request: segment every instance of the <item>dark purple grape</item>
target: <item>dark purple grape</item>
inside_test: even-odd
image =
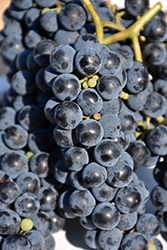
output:
[[[69,101],[65,101],[67,102],[63,102],[57,105],[55,109],[54,116],[56,122],[61,128],[66,129],[72,129],[76,128],[78,124],[82,121],[82,111],[78,104],[74,103],[76,102]]]
[[[20,53],[24,48],[22,40],[22,36],[20,35],[14,34],[10,34],[10,35],[4,38],[2,43],[1,46],[1,53],[3,58],[9,62],[10,62],[14,61],[18,53]]]
[[[119,230],[127,231],[133,229],[136,224],[138,219],[138,215],[137,212],[133,212],[135,213],[131,213],[125,214],[121,213],[121,217],[119,222],[117,226],[117,228],[121,229]]]
[[[154,187],[151,193],[151,199],[153,204],[156,209],[165,212],[163,211],[167,211],[167,190],[162,187],[159,185],[158,185]]]
[[[125,6],[126,10],[130,15],[135,16],[142,16],[149,8],[149,0],[136,0],[138,1],[134,0],[125,0]]]
[[[40,16],[40,24],[42,28],[45,32],[51,33],[52,32],[56,32],[58,30],[58,26],[57,13],[54,11],[48,11],[44,13]]]
[[[37,213],[32,217],[31,218],[31,219],[33,222],[34,229],[38,231],[40,233],[41,233],[44,238],[48,238],[51,234],[52,226],[51,220],[47,214],[43,212],[39,212]]]
[[[96,204],[96,202],[93,196],[90,191],[86,190],[74,190],[69,197],[68,202],[69,206],[71,210],[74,215],[80,217],[87,216],[91,214]]]
[[[53,70],[55,70],[56,73],[67,73],[67,74],[72,72],[74,68],[73,69],[73,65],[74,57],[76,52],[74,48],[69,45],[60,45],[52,49],[52,50],[50,54],[50,64]]]
[[[54,129],[53,133],[53,137],[58,146],[65,148],[69,148],[73,146],[74,146],[72,131],[71,129],[64,129],[57,125]]]
[[[59,100],[64,101],[72,101],[77,98],[81,90],[81,84],[79,80],[75,75],[71,74],[62,74],[58,76],[57,76],[53,82],[52,86],[52,90],[54,94]],[[83,92],[82,90],[81,94]]]
[[[149,213],[145,213],[147,214],[140,215],[137,222],[135,227],[137,232],[138,232],[144,235],[144,236],[148,241],[151,240],[155,239],[159,234],[160,232],[160,226],[158,221],[155,215]]]
[[[118,249],[122,240],[123,236],[122,232],[117,228],[114,228],[110,230],[101,230],[98,236],[98,242],[102,249],[106,249],[110,250],[108,249],[116,250]]]
[[[118,191],[115,197],[115,204],[119,211],[126,214],[127,213],[132,213],[136,211],[140,207],[142,200],[141,195],[137,189],[129,186],[127,186],[118,190]]]
[[[110,230],[116,227],[119,222],[120,218],[120,213],[115,206],[111,203],[107,202],[105,202],[97,204],[92,213],[92,221],[95,226],[100,229],[105,230]]]
[[[153,43],[148,43],[145,47],[143,51],[143,58],[146,62],[147,63],[151,66],[158,66],[160,65],[165,61],[166,57],[166,49],[159,43],[155,43],[155,42]]]
[[[50,153],[44,152],[40,152],[35,154],[34,154],[32,158],[31,157],[30,162],[29,164],[31,172],[35,174],[37,177],[44,178],[46,177],[52,172],[54,164],[53,159],[49,154]]]
[[[121,243],[121,248],[119,249],[124,250],[132,250],[136,249],[141,250],[147,250],[149,249],[149,245],[148,242],[144,236],[140,233],[136,232],[132,232],[132,233],[127,234],[123,239]]]
[[[24,235],[17,233],[19,234],[13,234],[8,236],[4,241],[2,248],[2,250],[10,250],[12,248],[14,250],[23,250],[21,249],[28,250],[32,250],[32,245],[29,239]]]
[[[37,197],[40,203],[40,210],[43,211],[51,211],[55,209],[56,207],[56,202],[58,195],[58,191],[51,187],[41,187],[38,192]]]
[[[16,198],[20,195],[20,189],[18,185],[14,182],[8,181],[6,181],[0,185],[0,200],[5,203],[10,204],[14,202]]]
[[[80,216],[79,221],[82,227],[86,229],[87,230],[92,230],[96,229],[96,227],[93,223],[91,217],[91,215],[87,216],[81,217]]]
[[[85,184],[90,187],[98,187],[106,181],[107,177],[107,172],[106,168],[101,166],[98,164],[94,162],[92,162],[87,165],[86,165],[82,171],[82,179]]]
[[[140,92],[147,88],[149,79],[148,76],[148,70],[145,64],[141,62],[137,61],[135,61],[132,68],[128,70],[127,74],[127,78],[126,89],[129,91],[127,92],[133,93],[135,94]]]
[[[140,165],[145,164],[150,157],[151,156],[151,152],[150,151],[147,147],[144,141],[133,141],[135,142],[131,142],[127,150],[127,151],[132,157],[135,165]]]
[[[78,51],[84,48],[92,48],[99,49],[100,44],[99,41],[96,36],[92,34],[85,33],[80,35],[79,35],[76,39],[74,43],[74,47],[76,51]]]
[[[106,183],[103,183],[103,184],[97,187],[93,187],[91,190],[92,194],[93,194],[97,201],[103,202],[107,202],[112,201],[118,189],[114,187],[112,187]]]
[[[65,152],[64,159],[64,163],[69,170],[74,171],[78,171],[82,169],[85,165],[89,163],[89,156],[86,150],[82,148],[78,147],[71,147]]]
[[[13,126],[15,124],[16,116],[16,111],[11,107],[5,106],[7,107],[1,107],[0,110],[0,126],[1,130],[5,130],[8,126]]]
[[[114,165],[117,162],[121,155],[121,149],[120,147],[114,140],[110,139],[104,139],[99,142],[94,149],[94,157],[97,162],[98,163],[103,166],[110,167]]]
[[[166,22],[162,19],[157,18],[153,18],[145,25],[144,30],[144,34],[148,40],[150,42],[154,42],[152,43],[158,42],[162,42],[166,40],[167,36],[167,27]]]
[[[35,215],[38,211],[40,208],[40,203],[36,196],[34,194],[28,193],[24,193],[16,199],[14,204],[15,210],[21,217],[31,217]]]
[[[48,39],[43,39],[45,40],[42,40],[38,43],[36,45],[33,50],[33,54],[35,62],[39,65],[43,67],[49,65],[49,58],[50,54],[55,47],[56,47],[56,43],[52,40]]]
[[[16,125],[10,126],[5,130],[4,139],[5,142],[8,147],[12,149],[17,149],[15,150],[21,149],[26,146],[28,137],[28,134],[26,130],[24,129],[19,125],[15,124]]]
[[[87,88],[83,90],[82,90],[78,96],[77,100],[76,100],[78,105],[82,108],[83,114],[86,115],[90,116],[94,114],[94,113],[98,113],[102,108],[103,104],[103,100],[102,99],[95,89]]]
[[[96,145],[102,140],[103,136],[103,128],[99,122],[95,120],[91,119],[88,119],[81,121],[77,127],[75,132],[76,138],[81,145],[91,147]]]
[[[149,135],[148,133],[147,141],[146,143],[150,151],[156,155],[166,155],[167,153],[167,127],[165,126],[158,126],[156,127],[150,131]]]
[[[3,235],[11,235],[19,232],[20,228],[21,219],[19,215],[14,211],[10,209],[4,209],[6,210],[1,210],[0,213],[0,226],[1,224],[0,230],[0,234]]]
[[[46,121],[44,116],[43,111],[39,106],[32,104],[30,104],[23,107],[23,108],[19,110],[18,115],[18,120],[20,124],[24,129],[28,131],[32,131],[39,128],[43,125],[44,125]]]
[[[59,210],[53,210],[55,211],[50,211],[45,213],[48,214],[49,218],[50,217],[52,225],[52,233],[56,233],[64,228],[65,222],[65,218],[63,218],[59,212],[57,211]]]
[[[28,173],[23,173],[18,176],[16,180],[15,180],[20,189],[21,194],[25,193],[28,192],[26,193],[31,193],[37,195],[38,191],[40,187],[40,181],[39,177],[35,174],[31,172],[26,172]]]
[[[83,75],[88,76],[96,74],[100,69],[101,65],[101,59],[100,55],[95,49],[91,48],[83,48],[76,53],[75,58],[75,66],[79,73]]]
[[[64,28],[68,30],[73,31],[81,29],[84,25],[86,21],[86,15],[85,11],[83,7],[77,4],[73,3],[68,3],[70,4],[65,4],[61,11],[59,15],[59,19],[61,24]]]
[[[27,239],[29,239],[31,243],[33,248],[36,247],[42,248],[43,249],[45,245],[45,241],[43,236],[39,232],[35,230],[30,230],[32,231],[27,231],[22,234],[27,237],[29,238]]]
[[[53,173],[56,180],[61,183],[64,184],[68,183],[68,177],[69,169],[65,166],[64,161],[65,160],[61,159],[57,161],[54,167],[54,169]]]
[[[121,120],[114,114],[105,114],[103,115],[102,115],[99,121],[103,128],[104,132],[104,138],[110,138],[112,139],[118,136],[119,136],[121,129]]]
[[[18,176],[24,172],[28,172],[28,158],[22,153],[15,151],[17,152],[6,153],[3,157],[0,164],[1,164],[1,170],[2,170],[8,175],[12,178],[14,179],[18,177]]]
[[[54,140],[52,135],[52,131],[49,130],[49,129],[41,127],[41,128],[34,130],[30,133],[29,132],[28,140],[28,144],[29,150],[33,152],[34,153],[46,152],[50,152],[53,148],[55,145]]]
[[[120,94],[122,90],[122,86],[120,81],[117,77],[112,75],[113,74],[107,74],[103,76],[98,80],[97,86],[97,90],[101,97],[106,100],[112,100],[113,98],[117,98]]]
[[[33,3],[33,0],[28,1],[28,2],[25,0],[12,0],[12,3],[17,7],[20,9],[24,9],[22,10],[27,9],[31,7],[32,7]]]

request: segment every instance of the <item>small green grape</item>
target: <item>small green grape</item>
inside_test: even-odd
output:
[[[149,243],[149,250],[156,250],[156,247],[151,243]]]
[[[33,227],[33,223],[31,219],[26,218],[21,221],[21,225],[20,226],[23,231],[30,231]]]

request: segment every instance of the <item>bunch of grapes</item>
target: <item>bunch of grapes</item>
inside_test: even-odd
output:
[[[13,0],[3,16],[6,25],[0,34],[1,56],[7,66],[6,76],[11,86],[1,97],[0,104],[0,244],[1,250],[55,250],[55,242],[52,234],[62,230],[67,219],[79,218],[79,222],[86,232],[84,238],[85,242],[90,249],[109,250],[162,250],[162,246],[157,237],[161,231],[167,233],[167,170],[166,166],[167,144],[167,58],[167,31],[166,16],[160,3],[149,9],[149,1],[125,0],[125,9],[119,10],[106,1],[92,0],[60,0]],[[157,211],[155,215],[147,212],[145,205],[149,197],[148,185],[138,178],[134,171],[141,165],[148,166],[156,165],[153,175],[159,184],[152,192],[151,197]]]

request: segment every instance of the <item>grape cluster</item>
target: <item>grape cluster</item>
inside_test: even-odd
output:
[[[64,0],[60,1],[46,0],[13,0],[4,14],[5,28],[0,32],[1,55],[8,68],[6,75],[11,87],[1,96],[0,105],[0,244],[2,250],[21,250],[55,250],[55,243],[52,234],[64,228],[65,220],[78,217],[81,225],[86,231],[84,238],[86,245],[92,249],[115,250],[147,250],[151,247],[162,250],[161,244],[156,238],[161,231],[167,231],[167,205],[166,162],[167,148],[166,103],[167,57],[166,53],[167,29],[164,11],[158,11],[145,24],[139,36],[140,48],[136,49],[136,43],[130,44],[124,35],[134,24],[142,22],[142,17],[148,14],[150,10],[148,1],[125,0],[125,11],[117,11],[105,2],[94,0],[89,3],[96,11],[88,9],[87,0]],[[159,184],[152,192],[152,201],[158,211],[155,215],[148,213],[145,207],[149,194],[147,184],[137,178],[134,170],[141,165],[149,166],[156,165],[154,175]],[[104,21],[104,42],[102,44],[93,14]],[[110,45],[105,39],[115,39]],[[159,160],[163,157],[164,161]]]

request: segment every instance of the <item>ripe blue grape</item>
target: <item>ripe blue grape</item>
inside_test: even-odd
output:
[[[31,217],[35,215],[38,211],[40,208],[40,203],[36,196],[34,194],[28,193],[24,193],[17,198],[14,203],[15,211],[22,217]]]
[[[20,195],[20,189],[18,185],[14,182],[8,181],[6,181],[0,185],[0,200],[5,203],[10,204],[14,202],[16,198]]]
[[[54,11],[48,11],[44,13],[40,16],[40,24],[42,28],[43,29],[47,32],[56,32],[58,29],[58,22],[57,18],[58,20],[57,13]]]
[[[54,38],[53,38],[57,45],[66,44],[64,45],[73,44],[76,39],[79,35],[80,34],[76,31],[69,31],[62,29],[58,29],[54,36]]]
[[[79,80],[75,75],[71,74],[62,74],[58,76],[53,80],[52,89],[52,90],[54,94],[59,100],[64,101],[72,101],[77,98],[81,90],[81,84]],[[83,92],[82,90],[81,94]]]
[[[103,101],[102,99],[95,89],[87,88],[83,90],[82,90],[78,96],[77,100],[76,100],[78,105],[82,108],[84,115],[88,115],[90,116],[94,114],[94,113],[98,113],[101,109],[103,105]]]
[[[89,48],[84,48],[78,51],[75,56],[75,61],[74,61],[76,69],[77,69],[80,74],[87,76],[93,75],[97,73],[100,69],[101,65],[101,59],[100,55],[95,49],[91,48],[87,47]]]
[[[156,238],[160,232],[160,226],[158,221],[155,215],[149,213],[145,213],[145,214],[139,216],[138,220],[135,227],[136,227],[136,231],[144,235],[144,236],[148,241]]]
[[[1,164],[1,170],[2,170],[8,175],[12,178],[14,179],[18,177],[21,173],[29,171],[28,170],[28,159],[23,153],[15,151],[14,153],[14,151],[10,153],[6,153],[3,157],[0,164]]]
[[[107,74],[103,76],[98,80],[97,86],[97,90],[101,97],[105,99],[106,100],[111,100],[112,98],[116,98],[120,95],[122,88],[122,86],[120,80],[116,77],[111,74]]]
[[[92,194],[93,194],[97,201],[103,202],[107,202],[112,201],[118,189],[114,187],[112,187],[105,182],[103,184],[97,187],[93,187],[91,190]]]
[[[82,177],[83,181],[87,186],[92,187],[97,187],[104,183],[106,181],[107,177],[107,172],[106,168],[105,168],[94,162],[92,162],[85,166],[82,172]]]
[[[69,148],[73,146],[74,146],[73,136],[72,132],[72,129],[64,129],[57,125],[54,129],[53,133],[53,137],[57,145],[59,145],[61,147],[65,148]]]
[[[100,123],[98,121],[91,119],[87,119],[82,121],[81,121],[77,127],[75,132],[76,138],[81,144],[81,145],[91,147],[96,145],[102,140],[104,132],[102,127]]]
[[[111,138],[111,139],[116,137],[119,136],[121,129],[121,121],[116,115],[112,114],[106,114],[102,115],[99,121],[101,124],[104,130],[104,138]]]
[[[48,66],[49,62],[49,58],[50,54],[55,47],[56,47],[56,43],[53,40],[49,39],[46,39],[39,41],[36,45],[33,50],[33,54],[35,62],[39,65],[43,67],[44,66]]]
[[[94,157],[97,162],[98,163],[103,166],[110,167],[114,165],[117,162],[121,155],[121,149],[119,145],[112,139],[104,139],[100,141],[99,144],[96,145],[94,149]]]
[[[141,203],[142,200],[141,195],[137,189],[129,186],[125,187],[124,187],[120,189],[119,189],[115,197],[115,204],[119,211],[126,214],[127,213],[132,213],[136,211],[140,207]]]
[[[72,171],[78,171],[82,169],[85,165],[89,163],[89,156],[86,150],[82,148],[78,147],[70,147],[65,153],[64,158],[64,162],[67,168]]]
[[[74,47],[76,51],[78,51],[84,48],[92,48],[99,49],[100,44],[99,41],[96,36],[92,34],[85,33],[80,35],[79,35],[76,39],[74,43]]]
[[[45,238],[49,237],[51,235],[52,225],[51,220],[48,215],[44,212],[38,212],[32,217],[31,218],[31,219],[33,222],[34,229],[36,230]]]
[[[72,129],[76,128],[78,124],[82,121],[82,111],[79,105],[74,102],[70,101],[66,101],[57,105],[55,109],[54,116],[56,122],[61,128],[66,129]]]
[[[121,231],[117,228],[114,228],[110,230],[101,230],[98,236],[98,242],[102,249],[109,250],[115,250],[119,249],[121,241],[123,237],[123,235]]]
[[[128,13],[133,16],[140,16],[142,15],[148,10],[149,6],[149,0],[141,0],[143,1],[139,0],[138,1],[134,0],[125,0],[125,7]]]
[[[58,195],[58,194],[57,190],[51,187],[41,187],[38,192],[37,197],[40,203],[40,210],[43,211],[47,211],[45,212],[53,210],[56,208],[56,202]]]
[[[96,203],[95,199],[89,190],[74,190],[69,197],[68,202],[69,206],[71,210],[74,215],[80,217],[87,216],[91,214],[94,208]]]
[[[121,243],[121,250],[132,250],[136,249],[143,250],[147,250],[149,249],[149,245],[148,242],[144,236],[140,233],[136,232],[132,232],[132,233],[127,234],[123,239]]]
[[[0,233],[2,236],[5,235],[11,235],[19,232],[20,228],[21,219],[19,215],[14,211],[10,209],[4,209],[6,210],[1,210],[0,213],[0,225],[1,225],[0,229]]]
[[[120,213],[117,209],[112,203],[107,202],[104,202],[97,204],[92,213],[92,221],[95,226],[97,226],[97,228],[104,230],[110,230],[116,227],[119,222],[120,218]]]
[[[74,48],[73,48],[69,45],[60,45],[54,48],[53,48],[50,54],[50,64],[54,71],[55,69],[56,73],[72,73],[73,69],[74,69],[73,65],[74,57],[76,52]]]
[[[138,61],[135,61],[132,68],[128,70],[127,74],[127,78],[126,89],[131,93],[138,93],[144,90],[148,85],[148,79],[149,81],[148,74],[148,70],[145,64]]]
[[[33,248],[35,247],[44,248],[45,242],[44,237],[39,232],[35,230],[30,230],[32,231],[27,231],[22,234],[25,235],[29,239],[31,243]]]
[[[146,143],[150,151],[156,155],[166,155],[167,153],[167,127],[165,126],[158,126],[151,130],[147,138],[147,142]]]
[[[2,250],[10,250],[12,248],[14,250],[22,249],[27,250],[32,250],[32,245],[29,239],[24,235],[18,233],[16,234],[16,233],[8,236],[7,237],[4,242],[2,246]]]
[[[37,175],[31,172],[26,172],[28,173],[23,173],[18,176],[16,180],[15,180],[17,185],[18,185],[20,189],[20,193],[22,194],[28,192],[26,193],[31,193],[37,195],[39,189],[41,184],[40,185],[40,180]]]
[[[74,31],[78,30],[83,27],[86,21],[86,15],[85,11],[82,6],[79,5],[75,3],[69,3],[65,5],[64,6],[61,11],[59,15],[59,19],[62,26],[66,29],[72,31]]]

